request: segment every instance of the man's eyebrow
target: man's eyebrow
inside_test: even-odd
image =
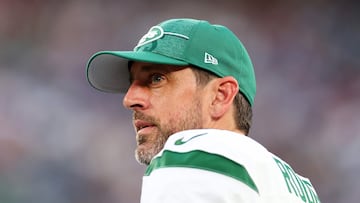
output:
[[[151,72],[149,71],[153,72],[157,71],[166,72],[164,73],[170,72],[170,70],[167,66],[161,65],[149,64],[145,64],[147,65],[143,65],[139,68],[142,69],[139,71],[146,72]],[[133,82],[134,78],[133,74],[131,70],[131,66],[129,66],[129,80],[130,84]]]
[[[140,72],[157,72],[165,74],[169,74],[170,73],[190,66],[171,66],[163,64],[154,64],[148,63],[150,64],[145,64],[141,65],[140,70]],[[134,79],[133,72],[131,71],[131,67],[129,67],[129,80],[130,84],[132,83]]]
[[[168,72],[169,68],[165,65],[159,65],[151,64],[148,64],[141,66],[141,70],[144,71],[161,71],[159,70],[163,71]]]

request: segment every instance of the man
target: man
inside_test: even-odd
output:
[[[101,51],[92,56],[87,65],[87,79],[94,88],[104,91],[126,93],[123,102],[124,106],[133,111],[133,122],[136,133],[137,148],[136,157],[139,162],[148,165],[143,180],[141,202],[146,203],[194,202],[198,203],[283,202],[320,202],[309,180],[296,174],[288,164],[268,151],[261,145],[247,136],[250,130],[256,85],[253,67],[245,47],[229,29],[220,25],[213,25],[206,21],[191,19],[170,19],[152,27],[140,40],[133,51]]]

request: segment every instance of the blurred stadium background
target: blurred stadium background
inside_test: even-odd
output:
[[[0,0],[0,199],[0,203],[137,203],[140,197],[141,178],[145,168],[136,162],[133,155],[135,145],[130,112],[122,108],[122,95],[114,95],[98,92],[88,86],[85,76],[85,64],[92,54],[100,50],[131,49],[150,26],[168,18],[187,17],[206,19],[213,23],[224,24],[233,30],[247,47],[254,64],[258,83],[258,92],[255,102],[254,125],[250,135],[263,144],[270,150],[290,163],[299,173],[309,177],[316,188],[322,202],[331,203],[341,202],[352,203],[359,202],[360,174],[360,107],[360,7],[358,1],[292,0],[245,1],[233,0],[193,1],[185,0],[172,2],[163,0],[102,1],[68,0],[60,1],[22,0]]]

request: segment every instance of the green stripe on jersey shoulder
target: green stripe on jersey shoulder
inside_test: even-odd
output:
[[[145,176],[149,176],[153,171],[160,168],[173,167],[181,167],[194,168],[211,171],[231,177],[238,180],[242,182],[258,193],[258,189],[254,182],[245,168],[241,165],[225,157],[215,154],[213,154],[198,150],[182,153],[165,150],[161,156],[156,158],[151,161],[150,165],[146,168]]]

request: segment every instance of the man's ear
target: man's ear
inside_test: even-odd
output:
[[[219,119],[229,111],[235,97],[239,90],[238,85],[236,79],[230,76],[229,76],[221,78],[217,78],[217,82],[214,85],[215,96],[213,99],[211,106],[211,114],[214,119]]]

